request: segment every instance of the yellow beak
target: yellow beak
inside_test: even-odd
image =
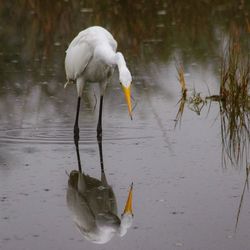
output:
[[[133,182],[130,187],[130,189],[127,200],[124,210],[123,214],[129,214],[133,215],[132,208],[132,196],[133,186]]]
[[[128,87],[126,87],[122,85],[122,88],[124,93],[128,108],[129,115],[132,121],[132,106],[131,101],[130,90],[130,86]]]

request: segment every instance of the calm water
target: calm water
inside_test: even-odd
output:
[[[223,4],[215,2],[213,6],[205,2],[170,4],[167,0],[156,3],[119,3],[91,1],[80,2],[56,1],[54,5],[49,1],[26,1],[18,4],[0,2],[0,125],[0,249],[6,250],[21,249],[207,249],[248,250],[250,245],[249,232],[250,212],[249,191],[244,192],[237,228],[236,221],[246,177],[245,169],[248,153],[249,136],[245,143],[244,160],[232,165],[222,140],[222,123],[219,104],[215,102],[206,103],[198,116],[191,104],[186,104],[181,119],[175,124],[181,95],[176,63],[183,65],[189,98],[194,88],[203,97],[219,93],[219,70],[221,51],[232,27],[238,30],[243,42],[242,48],[248,44],[249,36],[248,14],[250,10],[249,4],[236,5],[227,1]],[[133,205],[133,224],[122,238],[117,234],[106,244],[98,245],[85,238],[74,223],[75,215],[67,202],[68,174],[78,166],[73,139],[73,127],[76,105],[76,90],[73,85],[65,89],[64,52],[72,38],[82,29],[95,24],[101,25],[109,29],[117,40],[120,50],[124,53],[133,76],[134,120],[129,119],[123,95],[115,75],[105,94],[103,120],[103,152],[104,167],[108,184],[112,187],[117,205],[117,216],[121,218],[131,182],[134,182]],[[94,178],[101,180],[101,171],[96,131],[98,112],[95,108],[98,86],[86,86],[80,114],[80,154],[84,172]]]

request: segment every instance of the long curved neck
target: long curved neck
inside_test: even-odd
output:
[[[115,60],[119,70],[120,73],[123,67],[127,67],[126,64],[125,60],[121,52],[117,52],[115,56]]]
[[[117,65],[120,72],[124,67],[127,68],[126,63],[124,58],[121,52],[115,52],[112,48],[112,47],[106,44],[106,45],[101,44],[101,46],[98,46],[95,50],[95,52],[96,56],[100,58],[109,65],[112,66],[113,66]]]
[[[121,82],[126,85],[130,85],[131,79],[131,75],[127,67],[124,57],[121,52],[116,52],[108,45],[101,45],[103,46],[98,46],[95,51],[95,54],[97,58],[100,58],[104,62],[110,66],[114,66],[113,67],[117,65],[119,73],[119,77]]]
[[[116,63],[118,67],[120,82],[124,85],[122,86],[128,87],[130,86],[132,79],[130,72],[127,67],[125,60],[122,54],[123,53],[117,52],[115,56]]]

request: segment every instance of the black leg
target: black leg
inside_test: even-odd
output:
[[[103,99],[103,95],[100,96],[100,100],[99,115],[97,129],[97,137],[100,137],[102,134],[102,115]]]
[[[78,141],[79,143],[79,129],[78,122],[80,106],[81,97],[78,97],[77,108],[76,116],[75,120],[74,129],[74,140],[76,148],[78,164],[78,168],[80,173],[82,173],[81,163],[80,159],[79,148]]]
[[[103,159],[102,144],[102,136],[100,135],[98,136],[97,137],[99,152],[100,161],[101,169],[102,173],[104,173],[104,164]]]
[[[103,136],[99,135],[97,137],[98,142],[99,154],[100,159],[101,173],[101,178],[102,184],[106,187],[108,187],[108,183],[106,177],[104,169],[103,155],[102,148],[102,137]]]
[[[76,143],[76,140],[79,141],[79,128],[78,123],[79,113],[80,107],[81,97],[78,97],[77,108],[75,121],[74,128],[74,139]]]
[[[82,173],[81,162],[80,158],[79,149],[78,142],[75,144],[76,148],[77,155],[78,165],[78,170],[81,174]]]

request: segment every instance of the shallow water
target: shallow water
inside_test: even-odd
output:
[[[198,5],[197,18],[190,19],[194,11],[191,4],[147,3],[109,5],[108,1],[101,6],[94,2],[78,3],[61,3],[57,7],[34,0],[34,6],[26,5],[2,4],[1,15],[0,41],[3,45],[0,50],[0,124],[0,249],[6,250],[19,249],[205,249],[249,249],[249,216],[250,212],[249,191],[245,191],[237,226],[236,221],[246,177],[245,163],[231,164],[223,147],[219,104],[215,102],[207,103],[198,115],[186,104],[181,119],[175,124],[181,95],[175,62],[183,63],[189,97],[194,89],[203,96],[219,93],[219,79],[220,47],[229,31],[228,21],[234,12],[233,4]],[[119,48],[125,55],[134,79],[132,93],[134,100],[133,122],[129,118],[116,74],[105,93],[103,117],[103,152],[104,167],[108,184],[112,186],[117,205],[117,216],[121,218],[131,182],[133,182],[133,224],[122,238],[117,234],[106,244],[98,245],[84,238],[74,223],[74,215],[67,204],[68,174],[78,166],[73,138],[73,127],[76,105],[76,91],[73,85],[64,90],[64,49],[79,30],[94,24],[100,24],[109,29],[118,40]],[[80,117],[80,153],[83,171],[91,177],[101,179],[101,171],[96,131],[98,112],[95,98],[98,94],[98,86],[86,86]],[[248,13],[249,7],[246,3],[237,13],[232,21],[244,38],[249,39],[249,34],[245,32],[245,20],[241,14]],[[40,17],[44,8],[49,8],[44,20],[52,25],[47,27]],[[20,26],[13,22],[7,24],[13,14],[21,22]],[[60,18],[54,19],[54,11]],[[143,7],[143,12],[135,11]],[[119,12],[121,20],[117,22]],[[132,20],[127,19],[128,14]]]

